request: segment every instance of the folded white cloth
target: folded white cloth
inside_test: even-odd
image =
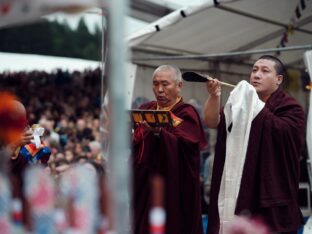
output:
[[[44,130],[44,128],[40,127],[35,128],[33,129],[33,133],[34,139],[30,141],[32,142],[30,143],[34,143],[37,149],[41,146],[41,141],[40,137],[43,136]]]
[[[228,223],[233,220],[238,195],[240,187],[241,179],[245,161],[251,125],[252,121],[262,109],[264,107],[265,103],[260,100],[256,92],[255,88],[245,81],[241,81],[231,93],[227,102],[224,108],[225,119],[227,132],[226,149],[226,157],[220,188],[218,203],[220,222],[220,233],[228,233],[227,228]],[[232,125],[230,132],[229,130],[229,126]]]

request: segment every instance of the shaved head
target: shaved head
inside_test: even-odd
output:
[[[27,115],[26,110],[23,104],[17,100],[12,95],[4,94],[0,93],[1,98],[0,103],[0,140],[1,144],[8,144],[14,142],[19,139],[22,133],[27,125]]]
[[[12,108],[16,114],[20,115],[21,116],[25,116],[25,119],[27,114],[27,113],[24,105],[20,102],[16,100],[11,101],[12,103]]]

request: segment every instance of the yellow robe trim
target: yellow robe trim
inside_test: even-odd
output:
[[[157,110],[171,111],[172,108],[179,102],[181,102],[179,101],[183,98],[181,97],[177,97],[176,102],[173,104],[167,107],[160,107],[157,102]]]
[[[175,127],[176,127],[183,122],[183,119],[180,118],[176,116],[171,112],[171,110],[175,105],[181,101],[182,97],[177,97],[176,102],[173,104],[167,107],[160,107],[157,102],[157,110],[159,110],[170,111],[171,116],[172,120],[172,126]]]
[[[184,120],[176,116],[171,112],[170,112],[172,120],[172,126],[174,127],[178,127],[176,126],[180,125],[183,121]]]

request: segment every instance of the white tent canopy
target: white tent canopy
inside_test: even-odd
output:
[[[312,48],[312,0],[296,0],[292,1],[278,0],[238,0],[234,1],[226,0],[207,0],[201,5],[181,8],[150,24],[143,29],[131,35],[128,39],[128,43],[132,50],[132,62],[139,65],[137,70],[136,83],[134,91],[134,98],[141,96],[153,98],[150,92],[150,79],[153,69],[161,64],[170,64],[178,66],[182,71],[191,70],[202,72],[227,82],[235,84],[243,79],[248,80],[253,61],[264,53],[276,55],[276,52],[268,52],[279,47],[282,49],[299,47],[295,50],[283,51],[278,56],[288,68],[293,68],[297,74],[305,69],[303,57],[305,51]],[[186,82],[183,95],[186,100],[194,98],[203,103],[207,95],[204,85]],[[295,90],[292,94],[303,106],[307,106],[305,94],[302,90]],[[244,54],[238,53],[234,56],[226,56],[240,51],[244,52],[266,50],[267,52]],[[203,56],[196,60],[195,56]],[[296,79],[301,79],[299,74]],[[210,56],[224,54],[220,56]],[[184,58],[188,56],[194,58]]]
[[[129,37],[129,45],[133,46],[133,60],[141,64],[159,64],[166,60],[162,58],[154,61],[149,61],[150,58],[159,56],[163,57],[173,55],[206,55],[220,53],[226,53],[236,51],[244,51],[262,49],[268,49],[286,46],[299,46],[312,44],[312,2],[309,0],[289,1],[281,0],[260,0],[217,1],[209,0],[204,4],[194,7],[183,8],[172,13],[152,23],[144,29],[134,34]],[[288,65],[303,68],[303,56],[304,50],[298,50],[289,52],[282,52],[280,56],[283,62]],[[249,62],[256,57],[248,55],[243,57],[235,57],[236,61],[243,62]],[[190,59],[177,63],[182,68],[190,65]],[[207,63],[200,64],[198,60],[195,66],[198,68],[207,68]],[[220,61],[224,60],[227,56],[217,59]],[[216,1],[220,4],[215,5]]]
[[[74,71],[82,71],[86,69],[95,69],[101,66],[100,62],[88,60],[80,59],[68,58],[52,56],[48,56],[28,54],[4,53],[0,52],[0,73],[8,71],[14,72],[21,71],[34,71],[34,70],[50,72],[56,71],[58,69],[71,72]]]

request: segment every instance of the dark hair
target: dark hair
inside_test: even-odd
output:
[[[72,163],[76,163],[80,161],[80,160],[84,160],[87,161],[88,159],[88,157],[84,156],[75,156],[73,160],[72,159]]]
[[[56,167],[64,165],[69,165],[69,164],[68,160],[67,160],[63,158],[58,158],[60,159],[57,159],[53,161],[48,164],[49,166]]]
[[[277,74],[280,75],[282,75],[285,80],[287,77],[286,69],[284,65],[277,57],[270,55],[264,55],[257,59],[259,60],[262,59],[269,60],[275,62],[275,67],[274,65]]]

